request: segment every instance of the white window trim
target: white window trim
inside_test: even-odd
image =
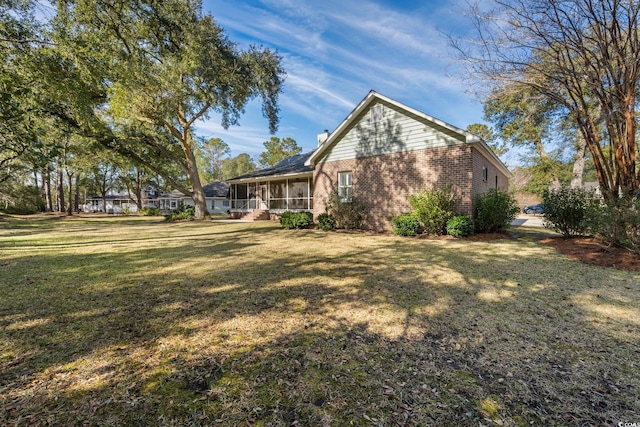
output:
[[[338,173],[338,194],[342,202],[351,202],[353,195],[353,180],[352,171],[342,171]],[[344,194],[348,194],[345,196]]]

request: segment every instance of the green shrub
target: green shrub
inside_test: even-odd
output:
[[[6,186],[1,189],[0,194],[0,211],[10,214],[27,215],[45,211],[45,203],[39,188],[32,185],[25,186],[21,185],[11,185],[10,180]]]
[[[313,214],[310,212],[300,212],[286,211],[281,215],[280,222],[283,228],[288,229],[302,229],[310,227],[313,223]]]
[[[448,234],[457,237],[465,237],[473,233],[475,224],[473,219],[467,215],[456,215],[450,219],[447,223],[446,229]]]
[[[23,215],[29,215],[34,214],[39,211],[34,206],[28,205],[19,204],[17,205],[10,205],[3,209],[2,210],[3,212],[8,214]]]
[[[330,230],[334,230],[336,227],[336,223],[335,218],[331,215],[326,212],[319,215],[318,214],[317,223],[317,228],[327,231]]]
[[[492,190],[482,195],[476,200],[475,219],[475,231],[481,233],[504,232],[520,211],[517,201],[508,193],[498,190]]]
[[[445,234],[447,221],[454,216],[454,209],[456,202],[451,191],[451,186],[439,189],[431,190],[424,190],[416,195],[411,195],[409,201],[415,215],[421,223],[425,232],[431,235],[440,235]]]
[[[545,221],[545,227],[549,228],[564,235],[565,237],[588,234],[589,229],[589,220],[591,213],[597,210],[597,207],[600,203],[593,192],[577,188],[563,187],[557,190],[548,190],[544,191],[543,198]]]
[[[167,221],[193,220],[195,216],[195,207],[190,205],[181,205],[176,209],[172,211],[167,215],[164,216]]]
[[[160,214],[160,209],[151,207],[145,207],[140,210],[140,215],[143,216],[159,216]]]
[[[630,200],[620,200],[604,202],[598,205],[592,205],[587,221],[590,233],[598,236],[609,243],[617,245],[629,249],[632,253],[640,254],[640,196],[636,196]]]
[[[414,214],[410,213],[406,213],[398,216],[392,219],[393,231],[396,234],[402,236],[414,236],[422,232],[422,226],[419,220]]]
[[[350,201],[343,201],[336,189],[330,194],[326,209],[328,214],[332,216],[335,220],[335,227],[341,229],[361,229],[365,215],[365,206],[357,200],[356,197],[352,197]]]

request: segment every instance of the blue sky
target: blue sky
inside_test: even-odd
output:
[[[204,0],[203,6],[227,32],[231,40],[244,48],[253,43],[280,51],[287,76],[280,99],[281,119],[276,137],[293,137],[305,152],[315,148],[317,134],[326,129],[332,132],[371,89],[460,128],[482,120],[482,105],[470,92],[470,82],[463,81],[454,53],[443,33],[464,34],[469,23],[462,13],[464,1],[421,1],[341,0]],[[262,143],[270,138],[267,120],[262,117],[259,103],[253,102],[247,109],[238,126],[225,130],[221,127],[219,118],[214,116],[198,126],[198,135],[204,137],[220,137],[231,146],[233,156],[245,152],[255,157],[264,150]]]

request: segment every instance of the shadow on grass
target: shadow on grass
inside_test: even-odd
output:
[[[0,233],[0,248],[14,248],[19,247],[23,250],[27,251],[37,248],[52,248],[56,249],[75,248],[83,248],[93,244],[106,245],[135,245],[142,242],[155,243],[162,245],[163,241],[174,241],[178,238],[214,238],[219,234],[263,234],[281,228],[277,224],[269,222],[262,223],[257,226],[249,227],[242,230],[233,230],[236,224],[206,222],[184,222],[168,223],[164,221],[151,222],[131,221],[122,220],[118,222],[111,221],[102,223],[95,221],[85,224],[75,223],[63,228],[49,224],[36,231],[41,232],[48,230],[62,232],[64,238],[47,241],[35,241],[31,239],[20,240],[19,237],[28,237],[33,236],[34,230],[29,227],[18,227],[22,232],[8,231],[3,237]],[[98,232],[104,229],[105,225],[115,227],[127,227],[130,235],[117,238],[109,237],[106,242],[104,236],[91,236],[92,231]],[[87,234],[81,240],[69,235],[75,233]],[[199,233],[191,233],[191,229],[197,229]],[[203,226],[207,227],[207,231],[201,232]],[[63,242],[70,238],[74,240],[70,242]],[[144,236],[137,237],[138,233]],[[171,228],[167,232],[167,226]]]
[[[0,387],[1,420],[7,424],[45,420],[65,424],[99,423],[209,425],[221,419],[223,424],[307,425],[354,424],[407,425],[477,423],[486,418],[504,419],[513,424],[608,423],[633,416],[640,409],[632,394],[640,379],[630,355],[638,351],[637,322],[623,313],[633,313],[639,301],[636,275],[575,264],[532,242],[501,241],[483,242],[402,240],[393,237],[276,230],[272,227],[230,228],[209,240],[200,238],[202,233],[179,237],[171,246],[97,252],[44,252],[34,256],[12,255],[0,276],[4,297],[0,304],[2,348]],[[597,310],[602,307],[614,307],[603,319]]]

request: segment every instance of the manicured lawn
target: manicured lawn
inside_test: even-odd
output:
[[[406,239],[384,235],[281,230],[274,223],[165,223],[155,218],[124,218],[29,219],[8,217],[0,221],[0,425],[222,425],[367,425],[601,425],[640,421],[640,276],[636,273],[586,265],[566,259],[525,232],[518,239],[487,241]]]

